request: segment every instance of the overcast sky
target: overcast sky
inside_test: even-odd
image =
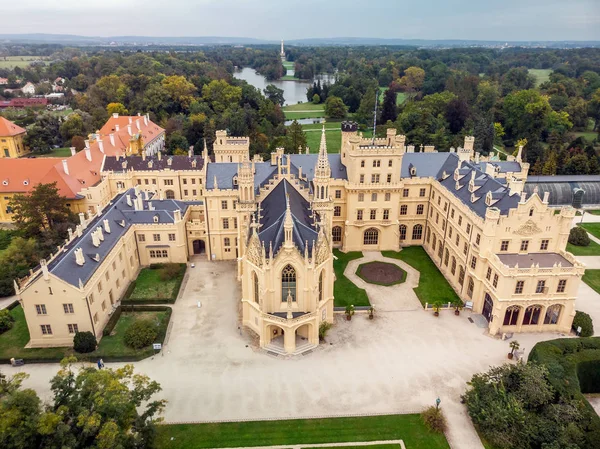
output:
[[[363,37],[441,39],[508,40],[600,40],[600,0],[367,0],[0,0],[0,15],[4,18],[0,33],[37,33],[74,34],[90,36],[136,35],[151,36],[217,36],[250,37],[266,39],[292,39],[318,37]]]

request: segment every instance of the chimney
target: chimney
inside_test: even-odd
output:
[[[111,146],[115,146],[114,134],[112,133],[110,133],[109,136]]]
[[[112,117],[116,119],[120,116],[119,115],[118,113],[113,113]]]
[[[526,196],[527,196],[526,192],[522,192],[521,195],[520,203],[521,201],[521,203],[525,203],[526,201]]]
[[[68,228],[68,233],[69,239],[68,239],[69,241],[73,239],[73,232],[72,228]]]
[[[76,232],[77,237],[81,237],[82,235],[82,226],[80,225],[76,225],[75,234]]]
[[[136,126],[139,132],[141,130],[140,121],[138,118],[136,121]]]
[[[90,141],[88,140],[84,140],[85,146],[85,148],[90,148]]]
[[[170,166],[172,165],[172,157],[169,157],[167,160],[167,165]]]
[[[144,126],[145,124],[147,127],[148,123],[148,118],[145,114],[143,117],[144,122]]]
[[[92,161],[91,150],[89,147],[87,148],[85,148],[85,156],[87,160],[91,162]]]
[[[127,129],[129,136],[130,136],[134,135],[132,133],[132,127],[130,123],[128,126],[127,124]]]
[[[102,153],[104,153],[104,150],[103,143],[102,139],[99,138],[97,141],[98,145],[99,148]]]
[[[80,248],[78,248],[74,251],[76,262],[79,266],[83,266],[85,262],[85,258],[84,258],[82,249]]]
[[[117,124],[115,124],[115,131],[118,132],[119,132],[120,128],[121,127]]]
[[[49,280],[49,273],[46,261],[45,259],[41,259],[40,262],[41,267],[43,275],[44,280]]]
[[[96,228],[96,233],[100,241],[104,241],[103,227],[99,226]]]
[[[99,247],[100,245],[100,240],[97,232],[94,230],[91,234],[92,239],[92,243],[95,247]]]
[[[65,174],[69,175],[68,163],[66,159],[63,159],[62,161],[63,169],[65,173]]]
[[[190,147],[188,151],[188,157],[191,158],[192,158],[194,154],[193,149],[193,147]]]
[[[144,151],[142,151],[142,160],[145,161],[146,159],[146,152]]]
[[[85,213],[81,212],[79,214],[80,223],[82,228],[85,229],[86,225]]]
[[[131,207],[132,205],[131,195],[129,194],[127,194],[126,197],[127,205]]]
[[[136,211],[141,210],[143,210],[143,202],[141,196],[136,196],[134,199],[134,206]]]
[[[131,126],[132,122],[132,118],[130,115],[128,118],[128,122]]]
[[[152,202],[150,200],[148,203],[148,210],[154,210],[156,209],[152,206]]]
[[[108,219],[104,219],[103,222],[104,227],[104,231],[109,234],[111,233],[109,222],[109,220]]]
[[[181,221],[182,220],[181,211],[180,209],[176,209],[174,212],[174,221],[177,222]]]
[[[159,161],[162,159],[162,154],[159,150],[157,153],[157,157]]]
[[[549,199],[550,192],[549,191],[545,191],[543,197],[543,201],[546,205],[547,203],[548,205]]]
[[[74,156],[76,153],[76,148],[74,147],[70,147],[71,156]]]

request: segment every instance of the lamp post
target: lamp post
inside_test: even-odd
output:
[[[438,397],[435,402],[436,402],[436,410],[440,409],[439,408],[440,402],[441,404],[441,399]]]

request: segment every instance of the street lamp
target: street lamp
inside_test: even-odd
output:
[[[441,402],[441,399],[438,397],[435,402],[436,402],[436,410],[439,409],[439,406]]]

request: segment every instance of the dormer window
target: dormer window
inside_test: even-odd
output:
[[[153,219],[154,223],[158,223],[159,221],[159,217],[158,215],[154,215]]]
[[[416,167],[412,166],[414,167],[411,167],[410,171],[410,175],[414,177],[415,175],[416,177],[417,173]]]
[[[529,215],[530,217],[533,216],[534,210],[532,207],[529,211]]]
[[[3,180],[2,183],[2,185],[7,186],[9,184],[8,180]]]
[[[28,186],[29,184],[29,180],[24,180],[23,183],[24,186]]]
[[[233,176],[233,185],[236,186],[238,185],[238,179],[236,175],[234,178]]]

